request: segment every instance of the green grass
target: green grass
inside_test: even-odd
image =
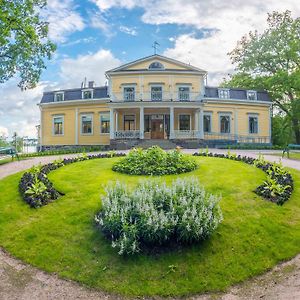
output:
[[[175,176],[163,176],[169,182],[177,177],[195,175],[210,192],[222,194],[223,198],[220,204],[223,210],[224,220],[209,240],[197,245],[182,248],[158,255],[141,255],[126,258],[119,256],[110,244],[95,227],[93,217],[101,207],[100,196],[103,191],[103,185],[112,180],[118,180],[134,186],[140,176],[133,176],[111,172],[111,165],[120,158],[91,160],[68,165],[52,172],[49,176],[58,190],[66,194],[57,201],[37,210],[31,209],[23,201],[18,192],[18,183],[21,173],[10,176],[0,181],[0,244],[13,255],[33,265],[50,272],[56,272],[62,277],[68,278],[105,291],[131,296],[146,295],[176,296],[222,290],[233,284],[265,271],[281,261],[292,257],[300,252],[300,172],[292,171],[295,181],[295,189],[291,199],[282,206],[267,202],[252,192],[267,176],[259,169],[240,162],[216,158],[198,157],[200,168],[192,172]],[[176,272],[170,271],[173,264]]]
[[[0,165],[2,165],[10,162],[13,160],[10,158],[5,158],[0,160]]]

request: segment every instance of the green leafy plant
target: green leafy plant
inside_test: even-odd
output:
[[[139,252],[146,247],[159,246],[176,242],[180,244],[189,244],[198,242],[210,236],[222,220],[222,214],[219,205],[220,197],[207,193],[195,178],[191,177],[186,179],[179,179],[172,182],[171,186],[167,186],[165,182],[161,183],[159,180],[141,181],[133,191],[126,186],[119,183],[111,184],[106,187],[106,195],[102,197],[102,209],[95,217],[96,222],[107,237],[112,240],[112,247],[117,248],[120,255],[127,254],[133,254]]]

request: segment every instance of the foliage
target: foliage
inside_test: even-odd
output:
[[[196,169],[197,165],[195,161],[191,156],[181,153],[179,149],[167,152],[163,150],[157,146],[153,146],[145,150],[139,149],[135,149],[131,150],[127,156],[123,159],[119,161],[113,166],[113,170],[119,172],[134,175],[155,175],[178,174],[188,172]]]
[[[203,151],[194,153],[195,156],[203,156],[225,158],[238,161],[242,161],[248,164],[253,165],[258,168],[261,169],[268,174],[266,181],[255,189],[255,192],[266,199],[276,203],[276,204],[281,205],[290,198],[293,190],[293,179],[290,173],[283,167],[281,163],[278,164],[269,162],[264,159],[263,155],[260,154],[257,159],[245,156],[233,154],[229,151],[228,151],[227,155],[223,154],[213,153],[208,153]]]
[[[272,141],[274,145],[279,145],[283,147],[291,143],[295,143],[295,136],[293,130],[291,121],[289,117],[284,114],[280,113],[281,114],[277,113],[272,119]]]
[[[57,159],[51,163],[44,165],[33,166],[29,171],[24,173],[19,183],[19,189],[21,193],[23,198],[31,207],[36,208],[43,206],[59,198],[62,193],[58,192],[53,186],[47,175],[51,171],[57,169],[65,165],[81,161],[98,158],[109,158],[122,156],[125,155],[121,153],[107,154],[87,155],[85,153],[74,158]]]
[[[229,54],[233,63],[236,64],[238,73],[224,84],[234,87],[255,88],[262,88],[268,91],[274,104],[279,110],[284,112],[291,122],[297,143],[300,144],[300,60],[300,18],[293,19],[289,10],[282,13],[274,12],[268,15],[268,27],[261,35],[257,32],[251,32],[240,40],[235,48]]]
[[[52,42],[47,39],[48,31],[48,26],[47,22],[42,21],[39,13],[46,5],[46,0],[16,0],[12,1],[0,1],[0,83],[5,82],[17,73],[21,79],[18,85],[21,89],[34,88],[39,80],[42,70],[46,68],[44,60],[50,58],[56,47]]]
[[[69,165],[49,173],[48,177],[57,189],[65,193],[62,199],[39,210],[31,209],[23,200],[18,191],[18,183],[23,173],[15,174],[0,180],[0,246],[12,255],[47,272],[54,273],[63,278],[76,281],[84,285],[113,294],[118,294],[120,298],[185,298],[204,293],[213,293],[212,297],[220,297],[219,292],[225,290],[231,286],[263,273],[283,261],[288,260],[300,253],[300,184],[300,171],[290,170],[296,184],[290,200],[281,207],[273,205],[254,194],[253,190],[265,180],[265,174],[259,169],[238,161],[202,156],[194,158],[201,167],[190,173],[179,175],[170,175],[161,177],[169,184],[175,179],[193,176],[199,179],[206,191],[217,195],[222,194],[221,208],[224,220],[210,238],[198,244],[178,247],[174,250],[149,253],[131,257],[118,256],[102,233],[100,234],[91,219],[101,207],[98,194],[104,195],[104,185],[113,180],[127,183],[132,190],[136,185],[137,177],[115,172],[111,170],[113,164],[121,158],[105,159],[94,159]],[[172,265],[176,267],[175,272],[169,272]],[[149,177],[138,177],[145,180]]]
[[[157,180],[144,181],[140,182],[134,190],[130,191],[128,187],[119,183],[113,185],[109,185],[106,189],[106,194],[102,199],[102,208],[99,214],[96,215],[95,220],[105,235],[112,240],[112,246],[117,248],[120,255],[138,253],[145,246],[152,247],[172,243],[172,241],[179,243],[193,243],[198,242],[210,236],[222,220],[222,214],[219,205],[220,198],[206,192],[204,188],[200,186],[198,181],[194,178],[174,180],[169,188],[165,182],[161,183]]]

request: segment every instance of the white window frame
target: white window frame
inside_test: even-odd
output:
[[[55,136],[64,136],[64,128],[65,124],[64,119],[64,115],[53,115],[52,118],[52,135]],[[54,121],[55,118],[62,118],[62,134],[55,134]]]
[[[136,85],[124,85],[122,89],[123,93],[123,97],[125,102],[132,102],[136,101]],[[134,90],[134,99],[132,100],[125,100],[125,88],[133,88]]]
[[[149,70],[165,70],[165,66],[159,61],[153,61],[149,64],[148,69]],[[150,68],[150,66],[154,63],[158,63],[162,65],[162,68]]]
[[[125,116],[134,116],[134,129],[132,130],[127,130],[130,131],[138,130],[135,128],[137,128],[136,124],[137,120],[137,116],[136,113],[127,113],[123,114],[123,129],[125,132]]]
[[[99,114],[100,128],[100,134],[105,135],[109,135],[110,133],[111,123],[109,127],[109,132],[107,133],[102,132],[102,128],[101,117],[105,115],[108,115],[108,118],[110,118],[110,113],[109,111],[107,112],[102,112]]]
[[[259,134],[260,130],[259,132],[259,115],[254,113],[249,113],[248,116],[248,133],[252,135],[256,135]],[[251,133],[250,130],[250,117],[255,118],[257,118],[257,132],[255,133]]]
[[[257,91],[253,90],[248,90],[246,91],[247,95],[247,100],[254,101],[258,100],[257,99]],[[254,99],[249,99],[249,95],[250,93],[254,93],[254,97],[255,95]]]
[[[64,101],[64,92],[55,92],[54,95],[54,102],[60,102]],[[57,95],[62,95],[62,100],[60,101],[57,100]]]
[[[82,89],[82,99],[85,100],[90,100],[94,98],[94,89]],[[84,98],[84,92],[91,92],[91,98]]]
[[[189,115],[190,119],[190,124],[189,128],[190,127],[189,131],[193,130],[192,129],[192,117],[190,113],[181,113],[179,114],[178,115],[178,130],[181,131],[180,128],[180,116],[184,116]],[[184,129],[183,131],[185,131]]]
[[[221,134],[228,135],[226,134],[231,134],[232,130],[232,121],[231,123],[232,119],[231,121],[232,115],[232,113],[221,113],[223,112],[219,113],[218,117],[219,119],[219,133]],[[221,117],[229,117],[229,132],[227,133],[221,132]]]
[[[80,134],[84,136],[90,136],[94,134],[94,129],[93,114],[85,113],[83,114],[81,114],[80,117]],[[91,116],[91,133],[83,133],[82,131],[83,127],[82,124],[83,126],[82,121],[83,117],[88,117],[86,116]]]
[[[203,129],[204,133],[209,133],[213,132],[212,129],[212,113],[210,113],[204,112],[203,116],[203,120],[202,125],[203,123]],[[209,116],[210,118],[210,131],[204,131],[204,118],[205,116]]]
[[[218,97],[221,99],[230,99],[230,89],[224,88],[218,88]],[[222,95],[223,92],[226,96],[224,98]]]
[[[191,86],[189,85],[179,85],[178,88],[178,100],[181,101],[185,102],[186,101],[191,101]],[[181,100],[179,94],[180,96],[180,88],[188,88],[189,92],[188,90],[188,99],[186,100]]]
[[[150,87],[150,100],[154,102],[160,102],[164,100],[163,98],[164,94],[163,85],[161,84],[151,84]],[[161,100],[152,100],[152,87],[161,87],[161,90],[162,96]]]

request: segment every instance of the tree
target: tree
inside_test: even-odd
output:
[[[41,20],[39,13],[47,4],[47,0],[0,0],[0,83],[4,82],[16,75],[20,76],[20,81],[18,85],[22,90],[27,89],[34,88],[38,82],[41,75],[42,70],[46,68],[45,59],[50,59],[52,54],[57,47],[47,38],[48,34],[48,23]]]
[[[268,14],[268,27],[261,35],[256,31],[244,36],[237,44],[236,48],[229,53],[232,63],[236,65],[237,74],[233,76],[230,80],[225,82],[224,85],[234,84],[246,88],[250,87],[263,88],[268,91],[275,107],[284,112],[291,122],[296,141],[300,145],[300,18],[293,19],[289,10],[283,13],[275,12]]]

